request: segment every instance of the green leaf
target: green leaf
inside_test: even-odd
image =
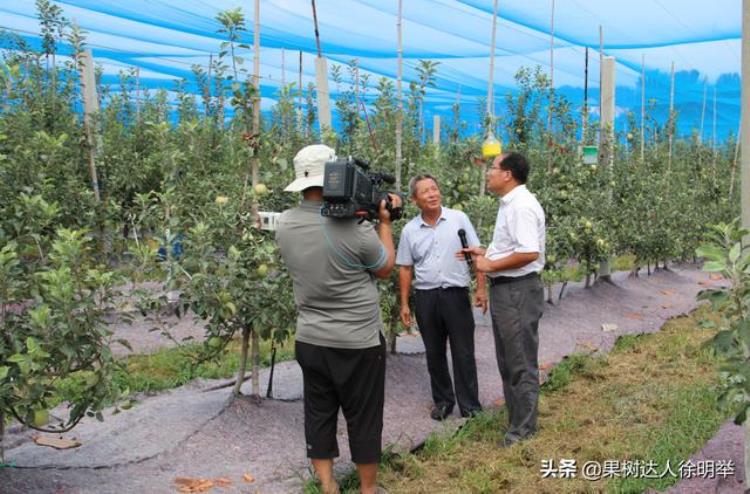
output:
[[[62,344],[59,348],[59,349],[68,359],[72,359],[74,357],[75,353],[74,349],[69,345],[67,344]]]
[[[703,266],[703,271],[708,272],[720,272],[726,269],[726,265],[724,262],[716,261],[707,261]]]
[[[37,327],[41,328],[45,328],[48,323],[50,312],[50,308],[46,305],[41,305],[36,308],[29,311],[29,315]]]
[[[120,344],[132,352],[133,350],[132,346],[131,345],[128,340],[124,339],[117,339],[116,342]]]
[[[734,244],[730,250],[728,255],[729,259],[732,263],[736,263],[739,259],[741,255],[741,245],[739,242]]]
[[[70,425],[72,423],[82,415],[83,415],[86,409],[86,405],[83,403],[76,403],[73,407],[69,415],[69,419],[66,425]]]
[[[738,336],[741,341],[750,349],[750,319],[744,319],[740,324],[738,330]]]
[[[734,339],[734,335],[733,331],[728,330],[724,330],[717,333],[712,340],[713,345],[717,352],[724,354],[731,352],[733,346]]]
[[[34,353],[38,352],[42,349],[41,348],[36,340],[32,337],[28,337],[26,340],[26,345],[29,353],[33,354]]]
[[[725,251],[721,248],[715,245],[707,244],[702,245],[696,249],[696,256],[700,257],[705,258],[712,261],[723,261],[725,257]]]
[[[25,355],[16,353],[7,358],[7,362],[15,363],[19,364],[28,360],[28,357]]]
[[[6,366],[0,366],[0,381],[4,380],[7,376],[10,370],[10,368]]]
[[[748,410],[750,407],[750,403],[747,403],[747,402],[742,405],[740,410],[736,417],[735,416],[734,423],[737,425],[742,425],[747,419],[747,414]]]
[[[32,369],[30,360],[26,359],[23,360],[17,363],[18,366],[20,371],[23,376],[27,376],[31,371]]]
[[[702,290],[695,299],[700,300],[708,300],[711,304],[714,309],[717,309],[727,302],[729,299],[729,293],[723,290],[717,289]]]

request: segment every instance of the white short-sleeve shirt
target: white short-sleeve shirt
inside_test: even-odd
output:
[[[435,225],[427,224],[420,214],[407,223],[401,233],[395,263],[401,266],[414,266],[415,275],[414,288],[420,290],[454,287],[469,287],[471,280],[470,270],[466,261],[457,259],[454,254],[462,248],[461,242],[457,233],[461,229],[465,230],[468,246],[479,246],[479,239],[467,215],[461,211],[442,207],[440,217]]]
[[[495,260],[503,258],[515,253],[525,253],[538,252],[539,256],[536,260],[520,268],[488,273],[490,277],[496,276],[519,277],[535,272],[540,273],[545,265],[545,217],[543,209],[534,195],[529,191],[525,185],[518,185],[501,199],[498,211],[492,240],[485,255],[489,260]]]

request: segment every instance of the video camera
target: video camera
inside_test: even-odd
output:
[[[338,218],[359,218],[370,221],[377,219],[380,202],[384,199],[392,220],[397,220],[401,218],[403,211],[401,207],[394,209],[383,184],[392,184],[396,182],[393,176],[383,173],[369,171],[369,165],[367,161],[356,158],[348,157],[326,163],[324,170],[323,205],[321,212],[323,216]],[[397,191],[389,193],[400,195]]]

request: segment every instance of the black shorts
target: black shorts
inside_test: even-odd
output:
[[[359,464],[378,463],[381,457],[385,374],[385,343],[381,334],[381,342],[379,346],[363,349],[341,349],[296,342],[296,358],[303,372],[305,433],[308,457],[314,459],[330,459],[339,456],[339,451],[336,436],[338,409],[342,409],[347,425],[352,462]]]

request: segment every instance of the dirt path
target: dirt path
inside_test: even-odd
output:
[[[172,312],[168,311],[162,314],[158,321],[143,317],[135,305],[136,296],[131,294],[136,287],[130,286],[120,287],[122,294],[118,297],[117,306],[121,313],[129,315],[132,319],[132,323],[124,323],[114,317],[110,328],[114,332],[112,340],[125,339],[130,343],[132,351],[117,343],[112,348],[113,353],[118,356],[125,356],[131,354],[145,354],[152,353],[160,349],[176,346],[177,343],[162,333],[161,329],[167,329],[174,339],[179,342],[190,340],[203,341],[205,332],[204,325],[199,321],[194,320],[192,313],[188,312],[179,318]],[[137,289],[149,291],[155,296],[165,295],[169,301],[175,301],[178,296],[178,292],[164,292],[161,284],[154,282],[146,282],[138,285]]]
[[[175,492],[174,477],[228,478],[233,484],[212,492],[298,492],[309,473],[304,450],[301,393],[301,374],[295,361],[277,365],[274,387],[276,400],[266,400],[258,407],[243,398],[224,408],[230,390],[203,391],[215,382],[198,381],[179,389],[148,398],[129,411],[112,416],[107,412],[105,422],[85,421],[65,437],[77,437],[84,445],[74,450],[58,451],[23,441],[23,432],[15,438],[20,444],[6,452],[6,459],[19,467],[0,469],[1,492],[78,493]],[[688,267],[672,272],[660,272],[648,278],[628,279],[624,273],[615,274],[616,286],[602,285],[586,290],[578,284],[569,287],[561,305],[548,308],[540,324],[540,362],[545,366],[559,362],[565,355],[584,350],[609,350],[619,334],[657,331],[667,319],[694,309],[696,292],[716,282],[694,268]],[[418,336],[400,337],[399,347],[404,353],[388,357],[384,441],[398,451],[406,451],[421,443],[433,430],[454,429],[463,422],[458,416],[439,424],[428,418],[431,404],[428,376]],[[502,396],[488,317],[477,314],[476,348],[481,400],[485,406],[494,406]],[[721,428],[715,448],[709,443],[704,452],[735,461],[739,468],[743,461],[742,450],[727,449],[727,444],[738,441],[735,429]],[[339,438],[342,456],[337,463],[339,470],[351,469],[344,422],[340,419]],[[616,331],[602,331],[602,324],[616,324]],[[251,474],[256,480],[251,484],[242,481],[243,474]],[[263,372],[261,378],[264,390],[268,375]]]
[[[743,494],[744,490],[744,432],[742,427],[736,425],[730,420],[723,424],[715,436],[707,442],[701,451],[691,457],[690,461],[697,466],[701,462],[706,465],[710,464],[715,468],[721,463],[732,462],[735,475],[724,476],[720,475],[714,475],[696,476],[688,479],[684,479],[668,490],[666,494],[705,494],[709,493],[732,494]]]

